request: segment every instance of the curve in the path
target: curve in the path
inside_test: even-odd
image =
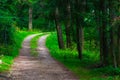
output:
[[[20,56],[16,59],[11,71],[11,76],[13,80],[80,80],[76,78],[70,71],[65,68],[59,63],[53,59],[50,55],[48,50],[45,46],[45,42],[48,35],[43,36],[39,39],[38,44],[38,49],[37,49],[39,53],[39,54],[38,58],[33,57],[27,54],[29,54],[29,44],[30,40],[34,37],[33,35],[28,37],[24,40],[23,45],[23,46],[20,52]]]
[[[35,34],[31,35],[25,38],[22,44],[22,49],[20,51],[20,56],[31,55],[29,54],[30,52],[30,43],[31,39],[35,37],[36,36],[41,35],[39,34]]]
[[[46,37],[49,35],[45,35],[47,36],[43,36],[39,39],[38,43],[40,44],[38,44],[39,48],[38,46],[39,51],[37,52],[39,52],[39,56],[40,62],[41,65],[39,70],[41,71],[44,78],[44,80],[80,80],[78,79],[73,75],[75,74],[73,74],[61,64],[53,59],[50,55],[48,50],[45,46]],[[40,78],[39,80],[41,80]]]

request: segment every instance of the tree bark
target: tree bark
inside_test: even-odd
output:
[[[100,7],[102,7],[95,4],[99,2],[95,1],[94,3],[95,9],[95,17],[97,25],[99,28],[99,33],[100,39],[100,63],[103,64],[103,51],[102,47],[103,49],[103,44],[101,44],[102,43],[103,43],[102,39],[103,35],[102,32],[103,34],[102,30],[103,31],[101,27],[101,11]]]
[[[83,13],[84,10],[82,9],[83,5],[83,3],[81,6],[79,0],[76,0],[75,4],[76,6],[76,10],[77,12],[75,17],[76,19],[75,18],[76,22],[76,37],[77,41],[76,39],[77,45],[78,55],[79,59],[82,59],[82,55],[83,43],[83,29],[82,25],[84,21],[82,16],[80,15],[79,14],[79,13]],[[81,11],[80,12],[80,10],[81,10]]]
[[[67,3],[66,8],[67,13],[66,18],[66,44],[67,48],[71,48],[72,44],[71,46],[72,43],[71,38],[71,9],[70,2],[71,1],[67,0],[66,5]]]
[[[82,59],[82,47],[83,49],[82,44],[82,39],[83,41],[82,37],[83,35],[82,34],[83,30],[82,26],[79,25],[79,19],[76,19],[76,32],[77,44],[77,48],[79,55],[78,54],[79,59]]]
[[[101,20],[100,35],[100,53],[103,61],[102,62],[104,66],[108,65],[108,47],[107,42],[106,29],[107,23],[106,18],[105,14],[106,16],[106,4],[104,0],[100,0],[100,7],[101,11],[100,9],[101,13],[102,16],[100,17],[102,17]]]
[[[59,11],[58,7],[56,7],[55,14],[55,21],[57,33],[58,39],[59,48],[62,49],[66,48],[64,47],[64,43],[62,34],[62,30],[60,26],[59,17]]]
[[[29,29],[31,32],[32,28],[32,6],[30,4],[29,9]]]
[[[118,48],[118,58],[117,56],[118,60],[118,67],[120,67],[120,25],[119,23],[117,32],[118,44],[117,42]],[[120,5],[118,8],[118,12],[120,12]],[[118,3],[120,3],[120,0],[118,0]],[[120,16],[119,19],[120,21]]]
[[[110,12],[109,10],[110,19],[109,17],[110,21],[110,28],[111,26],[110,31],[110,50],[109,48],[110,58],[111,60],[109,61],[113,63],[112,64],[116,69],[118,65],[117,60],[118,62],[117,58],[117,55],[115,49],[115,48],[117,44],[116,45],[116,41],[115,34],[116,36],[115,31],[114,25],[115,26],[113,23],[114,23],[114,18],[116,17],[115,12],[114,5],[113,7],[114,1],[109,1],[109,6]],[[110,63],[110,64],[111,64],[112,63]]]
[[[120,68],[120,30],[119,32],[120,28],[120,25],[118,28],[118,65]]]

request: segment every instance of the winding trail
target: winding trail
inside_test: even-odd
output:
[[[37,49],[39,53],[39,55],[36,59],[36,57],[32,57],[29,53],[30,53],[30,40],[37,35],[30,35],[32,36],[28,36],[23,42],[22,49],[20,50],[20,54],[18,58],[15,59],[15,63],[13,64],[12,69],[10,73],[10,74],[12,78],[12,80],[80,80],[78,79],[67,69],[61,64],[53,59],[50,55],[48,50],[45,46],[45,42],[48,35],[47,35],[40,37],[39,41],[38,42],[38,47]]]

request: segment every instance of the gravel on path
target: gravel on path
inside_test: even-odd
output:
[[[48,35],[42,36],[38,41],[38,48],[35,50],[37,50],[39,54],[37,58],[36,57],[32,57],[30,54],[30,40],[37,35],[30,35],[32,36],[28,36],[23,42],[22,49],[21,48],[19,57],[16,58],[14,63],[12,67],[12,71],[11,69],[10,74],[12,78],[12,80],[79,80],[72,72],[67,69],[61,64],[55,60],[51,57],[48,50],[45,46],[45,42]]]

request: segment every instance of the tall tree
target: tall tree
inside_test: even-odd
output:
[[[66,29],[66,44],[67,48],[70,48],[72,45],[71,32],[71,9],[70,0],[66,0],[65,4],[66,2],[66,14],[67,12],[66,17],[66,27],[65,25]]]
[[[109,1],[109,14],[110,18],[109,16],[110,22],[110,48],[109,52],[111,56],[110,57],[112,60],[111,61],[114,67],[117,68],[117,56],[115,52],[115,38],[114,27],[114,23],[113,25],[114,21],[115,16],[116,18],[115,11],[114,1]]]
[[[85,5],[86,0],[85,0],[82,2],[79,0],[75,0],[75,20],[76,24],[75,22],[76,26],[76,37],[77,41],[76,39],[77,43],[77,49],[79,54],[79,58],[82,59],[82,54],[83,50],[82,52],[83,46],[83,39],[84,41],[83,36],[83,29],[84,19],[83,14],[85,11],[86,10],[82,8],[86,6]]]
[[[57,33],[58,39],[59,48],[62,49],[64,49],[65,48],[62,34],[62,31],[59,18],[59,9],[60,8],[56,7],[55,12],[55,21]]]
[[[29,4],[29,30],[32,30],[32,25],[33,27],[32,22],[32,17],[33,9],[31,4]]]

